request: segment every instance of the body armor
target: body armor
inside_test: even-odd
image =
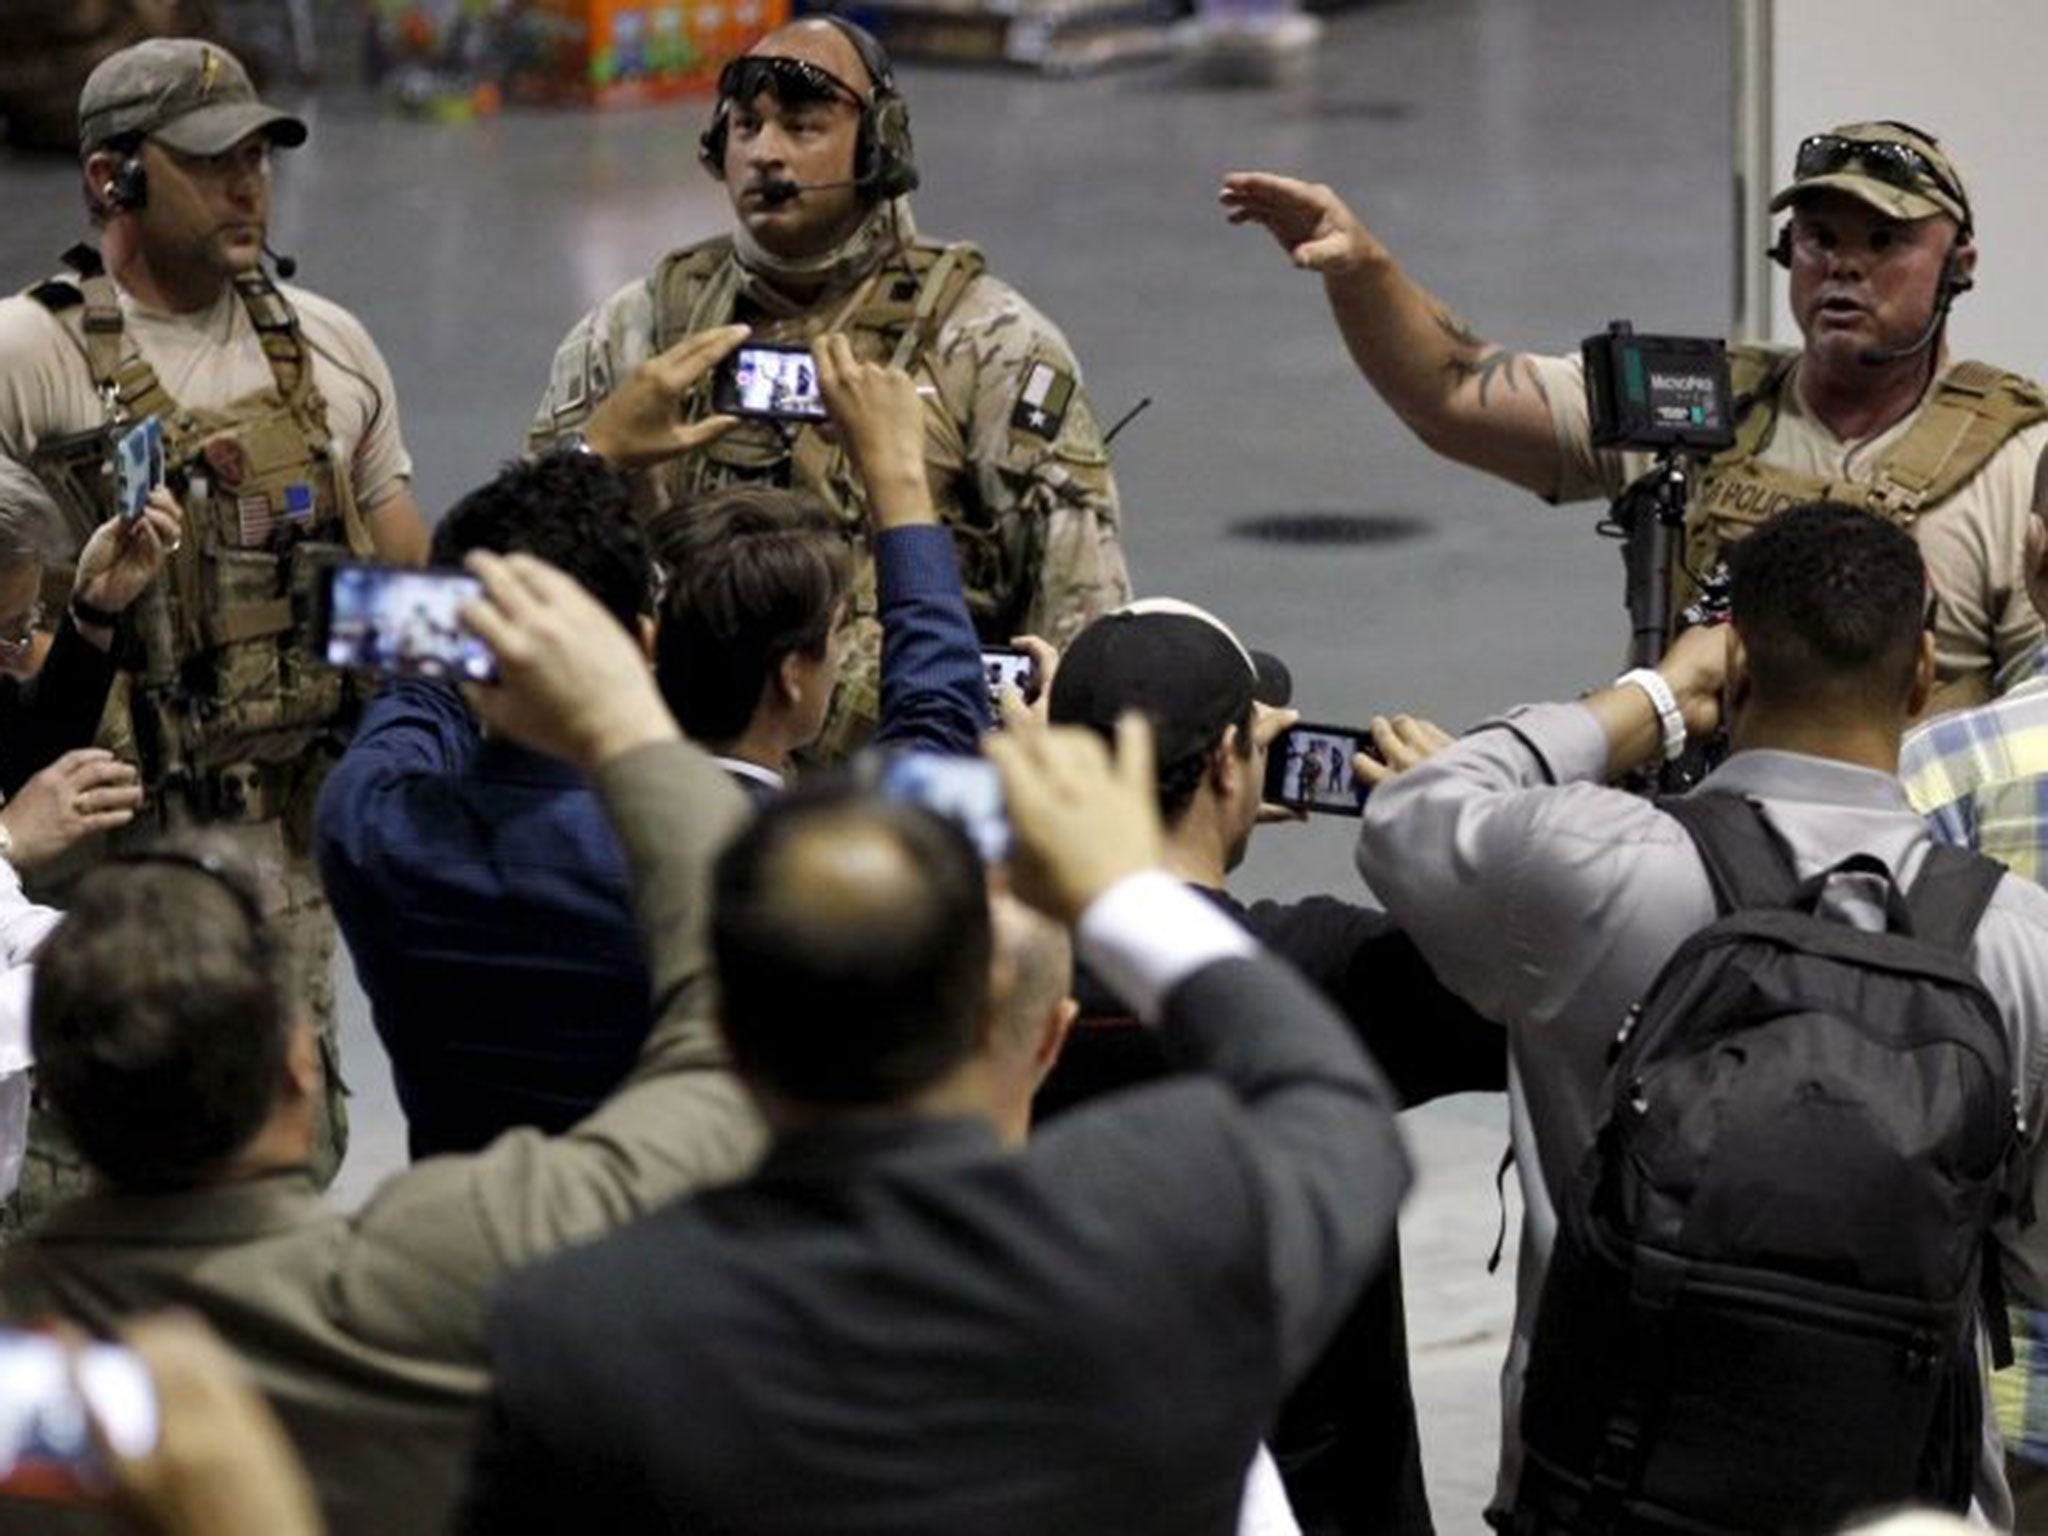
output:
[[[336,459],[324,401],[312,381],[310,354],[289,303],[260,269],[242,273],[233,282],[270,364],[274,385],[216,410],[189,409],[171,397],[148,362],[123,343],[123,318],[115,288],[89,247],[66,253],[70,272],[30,289],[31,296],[77,330],[108,418],[99,428],[39,446],[29,463],[63,507],[78,542],[112,511],[112,442],[133,422],[155,415],[162,423],[169,474],[181,490],[187,531],[164,576],[135,606],[136,647],[110,700],[101,741],[139,763],[153,804],[164,821],[255,822],[310,810],[321,738],[337,742],[353,699],[343,676],[314,663],[299,641],[319,566],[345,555],[369,556],[371,544],[344,465]]]
[[[835,331],[849,336],[858,356],[913,371],[930,353],[941,328],[987,263],[973,244],[916,242],[861,280],[849,294],[800,316],[777,320],[748,316],[760,341],[805,342]],[[954,536],[970,612],[982,633],[1007,639],[1027,608],[1042,549],[1042,532],[1029,517],[1016,528],[1000,528],[975,493],[958,402],[935,400],[926,413],[926,460],[941,516]],[[748,481],[800,486],[819,495],[852,538],[861,535],[867,520],[866,500],[843,451],[814,425],[747,420],[704,448],[658,469],[669,505],[684,505],[708,492]],[[652,278],[656,354],[689,336],[732,322],[741,297],[742,275],[729,238],[717,238],[666,257]],[[711,415],[709,379],[684,414]]]
[[[1687,521],[1682,570],[1674,575],[1674,609],[1682,608],[1696,593],[1698,578],[1712,569],[1724,550],[1769,517],[1793,505],[1824,499],[1859,507],[1909,530],[1920,514],[1942,503],[1975,476],[2012,435],[2048,416],[2048,396],[2032,381],[1973,360],[1954,364],[1936,381],[1916,420],[1872,467],[1867,479],[1830,479],[1773,466],[1760,460],[1775,431],[1797,353],[1745,343],[1728,348],[1737,420],[1735,444],[1707,463],[1697,480]]]

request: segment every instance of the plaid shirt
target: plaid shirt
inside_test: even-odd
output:
[[[1936,841],[1979,850],[2034,883],[2048,885],[2048,649],[2044,649],[2031,679],[1989,704],[1941,716],[1910,732],[1902,745],[1898,772],[1910,802],[1927,818]],[[2009,1453],[2048,1466],[2048,1313],[2014,1308],[2011,1315],[2015,1365],[1992,1376],[1992,1404]]]

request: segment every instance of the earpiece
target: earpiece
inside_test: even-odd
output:
[[[1767,252],[1768,258],[1783,268],[1789,269],[1791,265],[1791,228],[1789,222],[1780,228],[1777,238]]]
[[[1971,290],[1974,286],[1974,277],[1961,272],[1958,254],[1962,241],[1960,237],[1950,248],[1944,260],[1938,282],[1938,299],[1944,304],[1961,294]]]
[[[105,199],[111,211],[138,211],[146,205],[148,191],[147,173],[140,154],[130,154],[123,159],[104,189]]]

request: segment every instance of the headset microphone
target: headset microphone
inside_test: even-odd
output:
[[[1938,299],[1927,325],[1908,346],[1893,348],[1865,348],[1858,355],[1859,364],[1869,367],[1882,367],[1915,356],[1932,346],[1940,332],[1955,298],[1973,286],[1972,279],[1959,273],[1955,250],[1953,246],[1944,261],[1938,281]]]
[[[755,190],[755,196],[767,207],[776,207],[793,200],[803,192],[865,186],[871,178],[858,177],[853,179],[822,182],[802,183],[786,178],[777,178],[764,181]]]
[[[294,277],[298,269],[298,264],[292,256],[281,254],[274,250],[266,239],[262,246],[263,252],[274,264],[278,277],[282,280],[289,281]]]

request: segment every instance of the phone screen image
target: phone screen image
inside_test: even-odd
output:
[[[496,677],[495,660],[485,643],[462,624],[460,609],[481,596],[481,583],[467,573],[341,563],[328,571],[322,630],[318,637],[320,659],[333,667],[390,676],[420,676],[482,682]]]
[[[1357,816],[1362,814],[1367,788],[1355,778],[1351,761],[1359,751],[1371,751],[1369,733],[1349,727],[1299,724],[1282,733],[1269,748],[1264,799],[1297,811]]]
[[[93,1501],[108,1494],[109,1482],[88,1414],[96,1415],[108,1442],[124,1457],[141,1457],[155,1449],[159,1429],[155,1391],[140,1361],[126,1348],[105,1344],[82,1344],[74,1356],[57,1340],[37,1334],[0,1329],[0,1495],[63,1502]]]
[[[808,348],[788,348],[766,345],[742,345],[723,366],[715,403],[719,409],[737,414],[775,419],[822,420],[828,415],[818,389],[815,359]]]
[[[879,786],[884,796],[922,806],[957,823],[965,830],[986,863],[1000,863],[1009,855],[1011,838],[1000,777],[994,765],[982,759],[918,751],[901,751],[888,756],[881,765]]]
[[[988,688],[991,709],[999,712],[1002,695],[1006,690],[1014,692],[1028,703],[1035,695],[1035,662],[1029,653],[1011,647],[984,647],[980,653]]]
[[[115,445],[118,514],[124,522],[134,522],[142,516],[150,491],[165,482],[165,462],[161,421],[151,415],[123,433]]]

